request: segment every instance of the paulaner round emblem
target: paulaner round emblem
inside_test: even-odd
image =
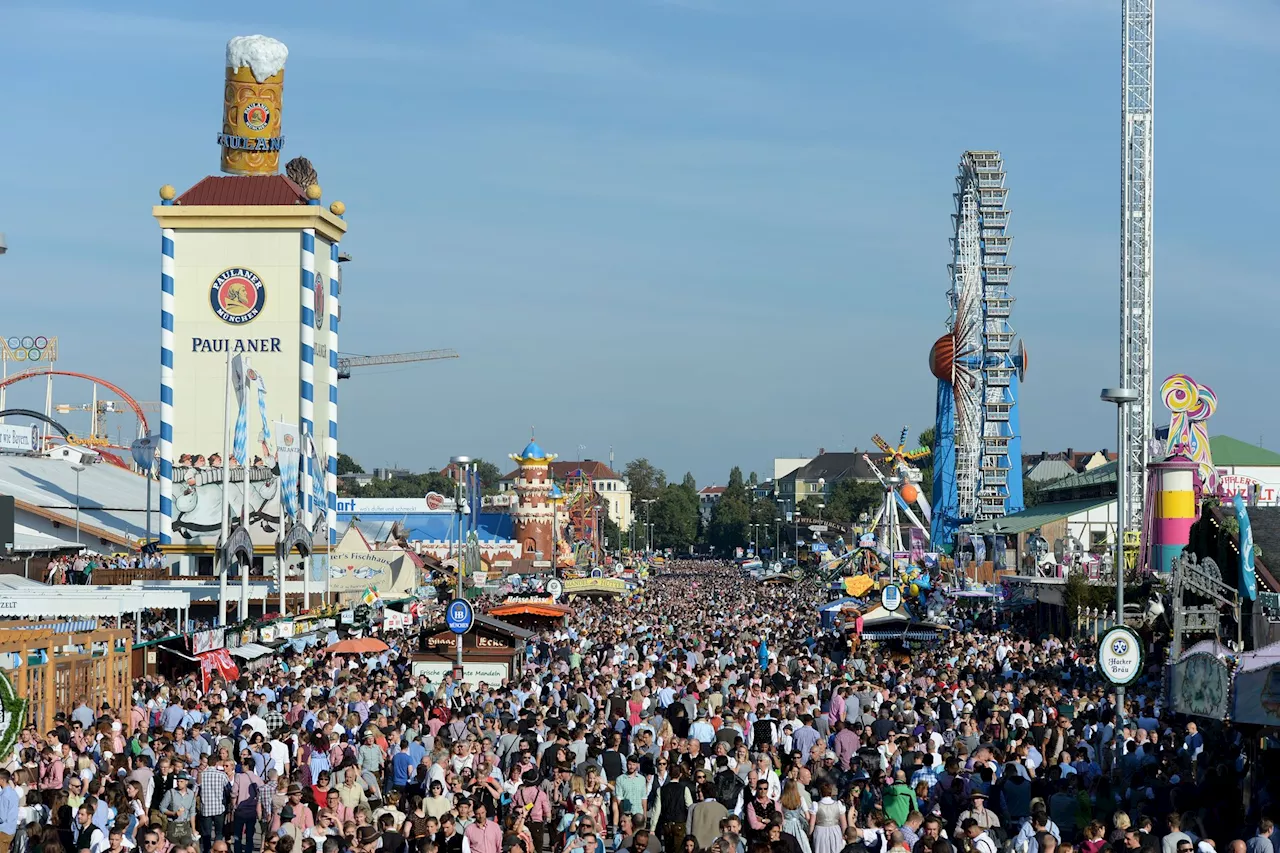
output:
[[[243,119],[245,126],[254,131],[261,131],[269,125],[271,116],[270,109],[267,105],[257,102],[253,102],[246,106],[243,113]]]
[[[244,268],[230,268],[218,275],[213,281],[210,292],[210,303],[215,314],[225,322],[235,325],[245,324],[256,318],[265,304],[265,287],[256,273]]]

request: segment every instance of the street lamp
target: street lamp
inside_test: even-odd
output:
[[[651,551],[651,544],[652,540],[651,533],[652,526],[651,521],[651,505],[657,499],[642,499],[641,501],[645,506],[646,549],[646,552]]]
[[[818,506],[819,513],[818,518],[820,523],[822,519],[822,512],[825,508],[825,503],[819,503]]]
[[[774,556],[775,560],[780,559],[778,556],[781,550],[780,545],[780,526],[783,520],[781,516],[777,516],[775,519],[775,552]]]
[[[80,474],[86,470],[86,466],[79,463],[71,463],[71,469],[75,472],[76,478],[76,493],[75,516],[76,539],[77,545],[81,544],[80,506],[81,502],[80,479]]]
[[[1115,404],[1117,413],[1117,516],[1114,565],[1116,576],[1116,612],[1118,624],[1124,625],[1124,561],[1123,548],[1125,528],[1129,520],[1126,516],[1126,491],[1128,471],[1128,459],[1125,444],[1125,407],[1139,399],[1139,393],[1130,387],[1103,388],[1100,395],[1103,401]],[[1122,726],[1124,721],[1124,687],[1118,684],[1115,688],[1117,715],[1115,723],[1117,732]]]
[[[456,536],[457,542],[456,565],[456,598],[463,598],[463,565],[462,565],[464,541],[462,529],[463,503],[463,480],[465,476],[466,467],[471,463],[471,457],[464,455],[451,456],[450,463],[454,467],[455,479],[455,516],[457,525]],[[459,639],[459,655],[461,651],[461,643]]]

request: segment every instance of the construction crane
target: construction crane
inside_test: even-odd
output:
[[[54,407],[54,411],[61,414],[66,414],[74,412],[91,412],[91,437],[105,437],[107,432],[106,425],[106,415],[135,415],[128,403],[108,400],[96,400],[89,404],[58,404]],[[137,402],[136,404],[140,410],[148,412],[159,412],[159,402]]]
[[[353,354],[338,354],[338,379],[350,379],[352,368],[359,368],[386,365],[401,364],[459,358],[458,352],[450,348],[369,356]]]
[[[1121,208],[1122,248],[1120,385],[1137,393],[1137,399],[1121,409],[1122,425],[1117,476],[1124,479],[1124,505],[1118,509],[1122,530],[1143,530],[1148,442],[1152,432],[1152,327],[1153,273],[1152,269],[1154,46],[1154,0],[1122,0],[1122,201]]]

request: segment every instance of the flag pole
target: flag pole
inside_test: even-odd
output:
[[[219,627],[225,628],[227,624],[227,581],[229,566],[229,556],[227,545],[230,529],[230,498],[229,491],[231,486],[230,475],[230,401],[233,394],[230,347],[226,359],[226,371],[224,392],[224,414],[221,504],[221,545],[218,556],[220,562],[219,571]],[[241,612],[240,619],[245,616]]]
[[[245,457],[242,462],[243,484],[241,522],[248,533],[249,479],[251,464],[251,457],[246,436]],[[252,553],[247,561],[242,567],[241,574],[240,607],[240,616],[242,621],[249,618],[249,577],[252,561]],[[242,361],[243,373],[241,379],[243,394],[240,401],[242,409],[247,413],[248,399],[251,387],[249,378],[251,370],[250,361],[246,358]]]

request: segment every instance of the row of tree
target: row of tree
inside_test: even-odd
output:
[[[454,481],[440,472],[432,471],[382,479],[375,479],[363,486],[349,485],[340,479],[338,486],[339,494],[350,497],[377,498],[419,498],[433,491],[452,498],[455,491]],[[497,466],[483,459],[476,459],[476,464],[484,496],[495,494],[499,491],[499,484],[502,474]],[[365,469],[348,454],[339,453],[337,464],[338,474],[365,474]]]
[[[730,471],[727,485],[705,519],[701,512],[697,483],[691,473],[686,473],[679,483],[668,482],[665,472],[643,457],[625,464],[623,473],[632,494],[635,530],[626,537],[612,519],[604,519],[604,533],[611,546],[634,543],[639,548],[645,541],[645,523],[652,523],[652,545],[686,553],[691,546],[713,547],[716,554],[728,554],[738,547],[749,547],[755,534],[761,547],[771,547],[780,529],[786,527],[781,508],[772,497],[757,497],[755,487],[759,481],[755,471],[745,477],[737,465]],[[884,487],[878,483],[845,478],[829,485],[821,502],[811,496],[798,505],[799,516],[850,523],[875,514],[884,501]],[[375,480],[366,486],[345,489],[344,494],[359,497],[417,497],[433,490],[449,496],[454,488],[452,481],[438,471],[385,480]],[[486,495],[498,492],[501,473],[497,466],[479,459],[480,478]],[[364,473],[362,469],[350,456],[339,454],[338,473]],[[922,468],[922,489],[927,496],[932,490],[932,466],[927,459],[916,463]],[[934,432],[931,427],[918,436],[919,445],[932,449]]]

